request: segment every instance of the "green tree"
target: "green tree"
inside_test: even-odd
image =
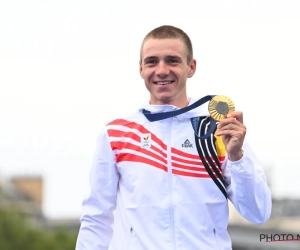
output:
[[[9,205],[5,206],[1,205],[1,198],[0,200],[0,249],[3,250],[74,250],[77,235],[70,233],[67,229],[63,228],[51,229],[52,230],[40,229],[34,228],[30,223],[30,222],[17,206]]]

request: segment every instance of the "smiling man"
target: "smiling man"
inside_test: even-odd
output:
[[[150,103],[156,105],[167,104],[171,104],[177,107],[181,108],[188,105],[186,86],[186,80],[194,75],[196,68],[196,61],[192,58],[191,49],[188,49],[184,42],[180,39],[176,38],[154,39],[150,37],[146,37],[141,50],[140,73],[145,82],[146,87],[150,93]],[[188,46],[191,46],[190,42]]]
[[[197,107],[175,116],[165,117],[156,121],[149,120],[147,114],[162,115],[179,110],[184,110],[196,101],[187,96],[186,85],[187,79],[193,76],[196,70],[196,64],[190,39],[181,29],[171,26],[161,26],[148,33],[142,44],[140,54],[140,74],[150,94],[150,99],[133,113],[129,115],[111,122],[101,129],[90,174],[90,192],[83,202],[84,213],[81,219],[81,225],[77,241],[77,250],[210,250],[228,250],[233,248],[227,230],[229,213],[228,200],[232,202],[237,210],[244,218],[253,223],[263,223],[269,218],[271,211],[271,196],[263,170],[245,139],[246,128],[243,122],[243,113],[239,111],[231,113],[218,123],[218,127],[206,138],[200,140],[196,134],[205,134],[212,125],[208,111],[204,106]],[[199,121],[195,132],[191,123],[195,117]]]

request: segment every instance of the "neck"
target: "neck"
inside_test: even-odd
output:
[[[156,101],[150,100],[149,103],[151,105],[171,105],[175,106],[179,108],[183,108],[189,105],[189,103],[188,99],[185,100],[180,102],[168,101]]]

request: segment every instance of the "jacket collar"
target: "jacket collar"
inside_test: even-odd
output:
[[[209,116],[208,108],[208,104],[206,103],[202,105],[201,106],[191,110],[176,117],[180,121],[192,118],[192,117],[205,116]],[[142,109],[145,109],[151,112],[152,113],[169,112],[170,111],[179,109],[179,108],[173,105],[153,105],[149,104],[149,101],[143,105],[139,110],[141,113]],[[190,105],[196,101],[196,99],[189,97],[188,100]]]

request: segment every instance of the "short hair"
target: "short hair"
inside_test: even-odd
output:
[[[140,61],[142,58],[142,52],[144,44],[149,38],[158,39],[173,39],[173,38],[177,39],[181,39],[184,43],[186,47],[187,51],[187,63],[189,63],[193,58],[193,50],[192,43],[188,35],[182,30],[174,26],[168,25],[164,25],[154,29],[147,34],[143,40],[140,51]]]

